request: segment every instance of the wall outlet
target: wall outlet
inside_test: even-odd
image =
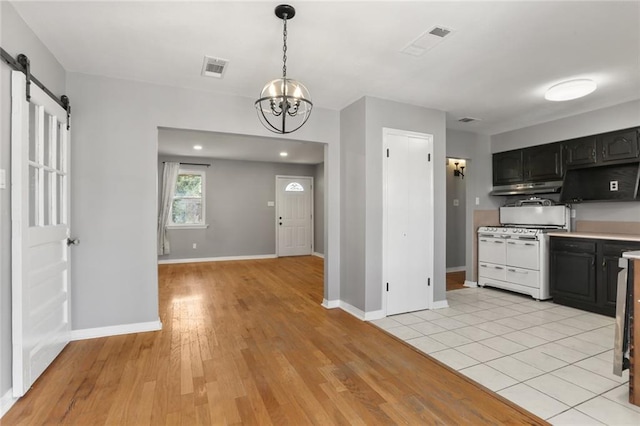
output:
[[[193,243],[192,247],[193,249],[197,249],[197,243]]]
[[[268,207],[274,207],[275,205],[274,201],[268,201],[267,204]]]
[[[618,191],[618,181],[610,181],[610,191]]]
[[[480,205],[480,199],[479,197],[475,197],[475,205]]]
[[[571,209],[570,212],[570,217],[574,219],[576,218],[576,209]]]
[[[454,199],[453,202],[453,206],[459,206],[459,201],[458,199]]]

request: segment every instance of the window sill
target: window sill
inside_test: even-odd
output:
[[[209,227],[209,224],[195,225],[197,224],[191,224],[189,225],[169,225],[165,228],[168,229],[173,230],[180,229],[205,229]]]

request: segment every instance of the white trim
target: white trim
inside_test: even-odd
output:
[[[147,322],[128,324],[113,326],[101,327],[88,329],[72,330],[70,334],[70,340],[73,341],[119,335],[154,331],[158,331],[162,329],[162,324],[159,320]]]
[[[224,256],[220,257],[198,258],[176,259],[159,259],[157,264],[169,264],[192,263],[207,262],[226,261],[247,260],[268,259],[272,259],[278,257],[274,254],[269,254],[265,255],[260,255],[238,256]]]
[[[371,321],[379,319],[386,317],[385,313],[382,309],[374,311],[365,312],[344,301],[341,300],[336,302],[338,302],[339,308],[361,320],[362,321]],[[336,301],[332,301],[327,303],[335,304]],[[324,300],[323,303],[324,306]]]
[[[13,405],[17,402],[19,398],[13,398],[13,391],[11,387],[0,399],[0,419],[8,412]]]
[[[466,287],[474,288],[478,287],[478,283],[474,281],[466,280],[465,281],[463,286]]]
[[[457,266],[453,267],[446,268],[446,273],[453,272],[457,272],[466,271],[466,266]]]
[[[448,302],[447,300],[443,300],[439,301],[434,301],[431,309],[438,309],[447,308],[449,307]]]
[[[324,258],[324,254],[322,253],[317,252],[313,252],[312,255],[318,257],[325,259]]]
[[[326,299],[323,299],[322,306],[327,309],[332,309],[340,307],[340,300],[334,300],[330,301]]]
[[[365,320],[365,312],[344,301],[340,300],[339,302],[339,306],[342,310],[363,321]]]
[[[209,224],[200,224],[202,225],[194,224],[189,224],[181,225],[177,224],[173,224],[171,225],[167,225],[166,228],[171,230],[180,229],[207,229],[209,226]]]

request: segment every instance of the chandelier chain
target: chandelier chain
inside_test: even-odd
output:
[[[283,38],[283,78],[286,78],[286,74],[287,68],[286,69],[287,53],[287,16],[288,15],[284,14],[283,21],[284,21]]]

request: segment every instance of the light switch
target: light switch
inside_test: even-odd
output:
[[[480,203],[480,199],[481,198],[477,197],[475,199],[475,205],[479,205]]]
[[[459,201],[458,199],[454,199],[453,202],[453,206],[459,206]]]
[[[0,169],[0,189],[6,189],[6,170],[4,169]]]
[[[274,201],[268,201],[267,204],[268,207],[274,207],[275,205]]]
[[[610,181],[610,191],[618,191],[618,181]]]

